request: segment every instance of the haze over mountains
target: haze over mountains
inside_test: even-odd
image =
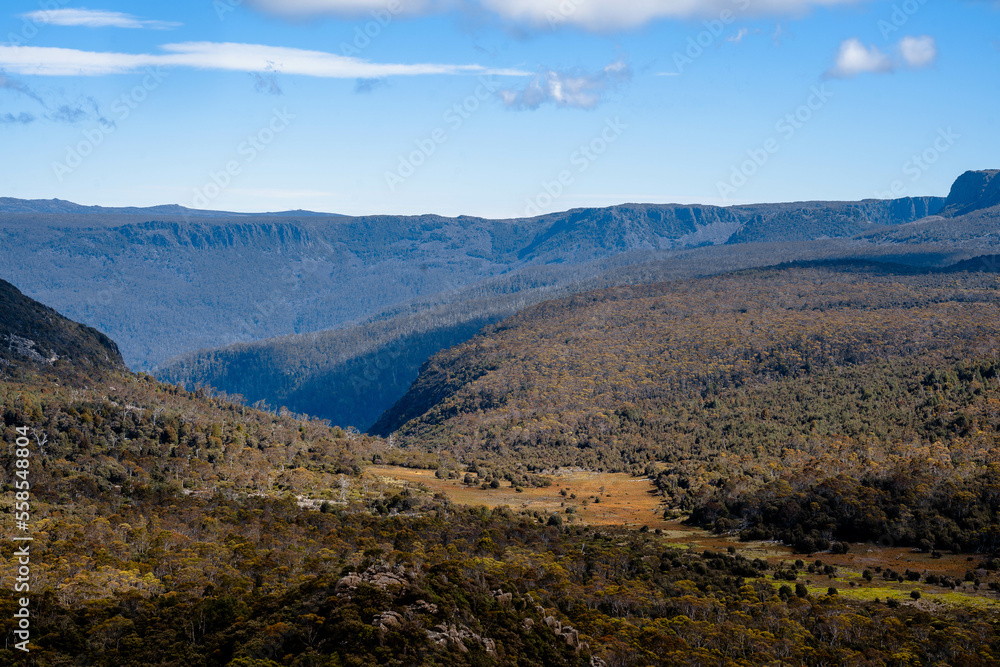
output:
[[[957,181],[948,199],[928,197],[852,202],[811,202],[724,207],[631,204],[599,209],[579,209],[527,219],[491,220],[470,217],[394,216],[350,217],[303,212],[250,215],[191,210],[170,206],[147,209],[102,209],[58,201],[0,200],[0,276],[73,318],[105,331],[118,342],[128,365],[173,382],[199,383],[366,429],[406,391],[423,362],[435,352],[468,339],[481,328],[534,303],[588,289],[701,275],[797,260],[865,257],[938,267],[989,252],[997,247],[996,172],[968,172]]]

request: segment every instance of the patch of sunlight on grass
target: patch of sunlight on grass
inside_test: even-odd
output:
[[[922,586],[900,584],[900,588],[881,586],[873,586],[849,588],[843,588],[836,586],[839,596],[845,599],[863,602],[872,602],[877,599],[884,603],[891,597],[902,603],[914,603],[909,594],[913,589],[921,592],[920,602],[924,604],[944,604],[952,606],[969,607],[980,609],[1000,609],[1000,601],[976,595],[955,591],[943,593],[928,592]],[[808,592],[815,597],[826,595],[829,587],[807,585]]]

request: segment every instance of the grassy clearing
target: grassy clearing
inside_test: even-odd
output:
[[[549,476],[553,481],[552,487],[536,488],[524,488],[520,493],[506,483],[498,489],[483,489],[463,484],[461,480],[436,478],[434,470],[413,469],[394,466],[371,466],[366,471],[386,482],[403,482],[421,484],[434,493],[444,493],[454,502],[470,505],[484,505],[488,507],[507,506],[514,510],[528,510],[562,514],[565,522],[593,525],[647,526],[651,529],[659,528],[674,538],[690,539],[691,532],[674,521],[664,521],[660,497],[653,494],[654,488],[650,481],[621,473],[602,473],[568,469],[562,469]]]
[[[673,547],[723,551],[732,545],[747,558],[763,558],[773,565],[789,565],[799,558],[807,563],[819,560],[839,568],[835,577],[802,574],[799,579],[814,596],[826,595],[832,585],[843,598],[863,602],[893,598],[902,603],[929,608],[941,604],[1000,610],[996,596],[983,586],[978,592],[966,586],[955,591],[916,582],[886,582],[879,576],[870,584],[860,576],[865,569],[892,569],[903,573],[907,568],[925,574],[929,572],[961,578],[968,569],[975,567],[976,559],[966,555],[946,554],[939,558],[904,548],[853,543],[848,554],[819,553],[810,555],[796,554],[787,546],[772,542],[741,542],[733,536],[722,536],[681,524],[682,519],[663,520],[663,507],[650,481],[620,473],[600,473],[571,469],[560,470],[551,476],[554,485],[543,488],[524,488],[521,493],[506,484],[497,489],[487,489],[463,484],[461,480],[436,478],[435,471],[391,466],[371,466],[366,471],[388,485],[416,485],[433,493],[443,493],[456,503],[492,507],[507,506],[514,510],[529,510],[550,513],[559,512],[569,524],[632,526],[660,529],[661,539]],[[921,591],[921,599],[915,602],[909,597],[912,590]],[[768,579],[773,584],[786,583]]]

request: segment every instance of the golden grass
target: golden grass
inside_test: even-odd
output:
[[[657,528],[665,529],[674,537],[688,539],[693,532],[672,521],[664,521],[660,497],[652,493],[655,489],[650,480],[635,477],[622,473],[603,473],[563,469],[549,476],[553,481],[552,487],[536,488],[525,487],[520,494],[506,482],[498,489],[482,489],[477,486],[467,486],[459,479],[438,479],[433,470],[414,469],[392,466],[370,466],[366,471],[386,481],[408,482],[425,485],[431,492],[444,492],[453,502],[469,505],[484,505],[488,507],[507,506],[514,510],[535,510],[547,513],[561,512],[565,521],[590,525],[608,525]],[[573,508],[573,513],[565,514],[566,508]],[[561,489],[566,491],[566,497],[560,494]]]
[[[732,545],[746,558],[763,558],[773,565],[783,562],[788,566],[799,558],[808,564],[818,559],[837,567],[837,575],[831,579],[822,575],[805,575],[799,577],[813,596],[826,595],[830,586],[835,587],[842,598],[863,602],[894,598],[902,604],[916,604],[921,607],[942,604],[990,609],[1000,609],[1000,603],[986,589],[953,591],[914,582],[885,582],[877,573],[875,581],[868,583],[861,576],[863,569],[890,568],[902,573],[907,569],[962,578],[966,569],[975,566],[963,555],[946,554],[938,559],[906,548],[853,544],[848,554],[819,553],[810,555],[795,554],[788,546],[772,542],[741,542],[731,536],[720,536],[701,529],[683,525],[680,519],[663,520],[663,507],[650,480],[635,478],[623,473],[600,473],[567,468],[552,474],[553,486],[543,488],[524,488],[520,494],[506,483],[497,490],[464,485],[460,479],[438,479],[433,470],[415,469],[392,466],[371,466],[365,471],[386,483],[396,485],[419,484],[434,493],[443,493],[456,503],[492,507],[507,506],[514,510],[535,510],[545,513],[560,512],[571,524],[660,528],[662,540],[674,547],[723,551]],[[910,597],[911,590],[921,591],[921,599],[915,603]],[[767,578],[768,582],[777,585],[797,582],[782,582]],[[575,507],[575,514],[565,514],[566,507]],[[600,503],[593,503],[593,496],[600,497]],[[566,496],[559,494],[565,488]]]

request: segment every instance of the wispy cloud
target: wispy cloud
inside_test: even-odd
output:
[[[57,9],[32,11],[21,16],[37,24],[76,27],[99,28],[108,27],[130,29],[146,29],[167,30],[182,26],[182,24],[173,22],[141,19],[129,14],[111,11],[81,9]]]
[[[726,41],[737,44],[741,43],[744,38],[749,34],[749,30],[745,27],[741,27],[735,35],[731,35],[726,37]]]
[[[250,74],[254,81],[254,87],[257,92],[270,95],[283,95],[283,91],[278,82],[276,72],[271,71],[269,72],[251,72]]]
[[[22,112],[16,115],[10,113],[0,114],[0,124],[28,124],[33,122],[37,119],[35,115],[26,112]]]
[[[928,36],[904,37],[897,46],[898,57],[894,59],[874,46],[866,46],[854,37],[841,43],[833,68],[827,71],[826,76],[834,78],[850,78],[865,73],[887,73],[895,71],[901,67],[916,69],[925,67],[933,63],[937,56],[937,48],[935,38]]]
[[[98,102],[93,98],[88,96],[71,103],[62,103],[53,106],[45,117],[49,120],[63,123],[74,124],[91,119],[97,120],[106,125],[114,125],[114,122],[104,117],[101,113]]]
[[[72,102],[61,101],[57,102],[44,100],[43,96],[23,82],[10,77],[4,72],[0,70],[0,90],[10,90],[20,94],[38,103],[45,111],[42,117],[54,122],[74,124],[91,118],[107,123],[112,123],[101,115],[98,103],[94,98],[87,96]],[[15,123],[26,124],[33,122],[39,118],[36,114],[25,112],[14,114],[8,112],[0,116],[0,122],[7,124]]]
[[[634,28],[659,19],[685,19],[717,16],[724,10],[732,11],[740,6],[731,0],[638,0],[627,2],[620,0],[414,0],[400,3],[402,14],[425,14],[458,11],[481,13],[484,9],[502,20],[524,25],[542,26],[569,25],[603,32],[611,30]],[[252,6],[271,13],[298,18],[314,16],[355,16],[373,11],[386,11],[386,0],[248,0]],[[860,4],[871,0],[754,0],[748,3],[744,13],[763,16],[798,16],[815,7]]]
[[[563,72],[552,70],[546,70],[539,73],[523,88],[499,91],[501,98],[506,108],[520,110],[534,110],[545,104],[583,109],[592,109],[600,103],[605,92],[631,79],[632,71],[625,61],[618,61],[595,73]]]
[[[771,34],[771,38],[775,46],[781,46],[783,40],[791,36],[791,35],[781,22],[777,22],[775,29]]]
[[[41,97],[23,82],[10,78],[2,71],[0,71],[0,89],[10,90],[21,94],[43,105],[44,107],[45,103]]]
[[[355,83],[354,92],[361,94],[370,93],[380,87],[387,85],[387,81],[385,79],[373,78],[358,78]]]
[[[91,116],[83,107],[64,104],[57,107],[47,117],[57,122],[76,123],[86,119]]]
[[[509,69],[492,69],[479,65],[425,64],[382,64],[326,52],[241,43],[188,42],[163,45],[164,54],[135,54],[87,51],[54,47],[0,46],[0,67],[24,75],[59,76],[93,76],[136,72],[148,67],[187,67],[199,69],[266,73],[270,72],[328,78],[379,78],[391,76],[485,74],[500,76],[531,76],[526,72]]]

